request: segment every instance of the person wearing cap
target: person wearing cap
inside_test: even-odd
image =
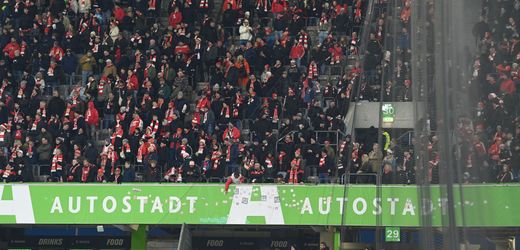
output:
[[[182,173],[183,179],[183,181],[186,182],[191,183],[200,181],[200,174],[201,174],[199,166],[197,166],[193,160],[191,160],[188,162],[183,167]]]
[[[222,136],[222,140],[229,140],[235,142],[237,142],[239,139],[241,134],[239,129],[236,127],[230,122],[229,122],[227,127],[224,131],[223,135]]]
[[[114,20],[110,22],[110,26],[109,35],[112,40],[112,42],[115,42],[119,36],[120,32],[120,30],[118,26],[118,22]]]
[[[105,62],[106,64],[103,70],[102,76],[105,77],[107,77],[112,76],[113,78],[117,77],[117,73],[118,74],[116,66],[113,63],[111,59],[106,59]]]
[[[387,149],[386,151],[386,155],[383,159],[383,164],[389,164],[392,168],[393,171],[396,171],[397,169],[397,161],[396,157],[391,149]]]
[[[302,74],[301,70],[300,69],[297,64],[295,59],[291,59],[289,67],[287,70],[287,76],[291,84],[295,85],[300,82]]]

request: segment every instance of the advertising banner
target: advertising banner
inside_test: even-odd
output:
[[[10,238],[8,244],[10,248],[20,248],[24,249],[28,248],[39,249],[110,249],[130,249],[130,237],[84,237],[72,236],[62,237],[58,236],[40,237],[30,236],[32,237],[14,238],[16,239]]]
[[[228,224],[243,225],[247,224],[296,225],[329,225],[376,226],[377,216],[381,215],[381,226],[417,227],[421,225],[422,214],[431,215],[433,226],[440,226],[442,214],[446,212],[447,201],[441,197],[438,186],[430,189],[431,199],[419,202],[418,186],[382,186],[381,191],[381,199],[376,198],[376,187],[367,185],[354,185],[346,187],[339,185],[320,185],[316,186],[294,185],[233,185],[229,193],[225,194],[223,185],[188,184],[184,185],[150,184],[126,184],[120,185],[104,184],[0,184],[0,224],[194,224]],[[455,208],[459,225],[478,227],[497,227],[520,226],[520,217],[515,215],[520,209],[520,200],[515,198],[520,192],[520,186],[470,185],[463,187],[463,190],[455,189]],[[459,193],[464,194],[461,200]]]

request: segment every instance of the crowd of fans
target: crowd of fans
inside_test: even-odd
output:
[[[358,60],[348,64],[348,58],[357,58],[360,52],[362,27],[367,6],[365,0],[311,1],[270,0],[249,1],[225,0],[220,7],[210,0],[134,1],[55,0],[17,0],[1,3],[0,108],[0,176],[3,181],[35,181],[34,172],[46,173],[50,182],[193,182],[207,180],[222,180],[229,175],[252,182],[302,183],[309,176],[317,176],[317,181],[326,182],[347,172],[358,175],[349,181],[360,183],[374,182],[374,173],[382,173],[382,183],[415,184],[414,143],[403,145],[390,137],[381,145],[377,144],[377,129],[372,128],[354,142],[342,133],[345,129],[344,119],[351,99],[375,101],[412,101],[411,89],[410,0],[399,1],[398,8],[389,12],[391,0],[375,1],[374,17],[370,22],[362,66]],[[461,139],[457,156],[466,162],[464,176],[467,182],[507,182],[517,179],[520,158],[520,133],[518,85],[518,1],[490,1],[484,1],[483,18],[473,29],[478,41],[479,55],[475,61],[473,82],[480,97],[474,121],[461,121]],[[437,136],[430,136],[428,148],[429,181],[438,183]],[[340,67],[343,74],[337,82],[319,80],[332,67]]]
[[[519,28],[517,24],[520,20],[520,1],[510,0],[501,1],[493,0],[485,0],[483,4],[482,14],[479,22],[475,24],[473,32],[477,40],[478,53],[473,64],[472,96],[476,96],[473,106],[475,119],[471,122],[462,122],[460,133],[464,139],[460,144],[460,158],[465,164],[465,178],[470,182],[508,182],[517,181],[520,168],[520,85],[520,43]]]
[[[190,182],[213,178],[220,179],[236,171],[251,182],[269,181],[299,183],[310,173],[304,173],[305,166],[316,172],[322,182],[329,182],[331,176],[342,174],[336,165],[345,154],[339,153],[348,143],[337,135],[345,129],[344,119],[354,84],[360,73],[360,65],[354,65],[337,84],[319,83],[319,75],[324,73],[327,65],[346,66],[346,56],[357,56],[360,41],[357,34],[362,23],[367,1],[361,0],[327,1],[299,1],[277,0],[253,1],[225,0],[221,8],[221,23],[213,16],[214,2],[210,0],[135,1],[113,0],[14,0],[1,2],[0,71],[0,177],[4,181],[35,181],[35,167],[48,175],[48,181],[63,182],[129,182],[139,180],[150,182]],[[318,37],[310,36],[306,29],[309,24],[318,27]],[[105,131],[109,131],[108,138],[103,137]],[[329,131],[318,134],[314,131]]]

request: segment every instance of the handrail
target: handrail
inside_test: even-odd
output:
[[[411,145],[411,141],[414,136],[415,132],[414,130],[409,130],[411,131],[408,131],[401,135],[396,139],[398,142],[402,141],[405,137],[408,137],[408,145]]]

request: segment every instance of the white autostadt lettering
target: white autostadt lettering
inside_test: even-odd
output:
[[[183,212],[193,214],[196,210],[196,203],[199,197],[189,196],[184,197],[168,196],[132,196],[128,195],[123,197],[105,196],[70,196],[66,197],[56,196],[52,199],[52,204],[50,210],[50,214],[58,214],[69,213],[76,214],[81,212],[92,213],[96,213],[100,212],[109,213],[119,212],[126,213],[137,212],[143,214],[147,213],[156,214],[170,213],[171,214],[180,213],[186,207]],[[3,207],[0,207],[0,213]]]
[[[35,223],[35,221],[31,198],[30,193],[29,186],[24,184],[16,184],[11,186],[12,188],[12,200],[0,200],[0,216],[7,215],[15,216],[16,223],[25,223],[30,224]],[[0,198],[3,197],[3,194],[5,186],[0,184]]]
[[[277,188],[276,186],[264,186],[240,185],[235,188],[235,190],[229,215],[227,221],[228,224],[246,224],[248,216],[256,216],[265,217],[265,224],[284,224],[284,220]],[[260,201],[252,201],[253,189],[258,189],[260,197]]]
[[[363,197],[356,197],[351,201],[347,198],[336,198],[330,197],[320,197],[312,199],[307,196],[299,207],[301,215],[313,215],[317,208],[321,215],[329,215],[331,212],[340,214],[347,213],[345,214],[364,215],[370,212],[372,215],[387,214],[393,216],[398,214],[404,216],[415,216],[417,207],[413,200],[409,198],[402,200],[398,198],[388,198],[384,199],[376,198],[369,200]]]

